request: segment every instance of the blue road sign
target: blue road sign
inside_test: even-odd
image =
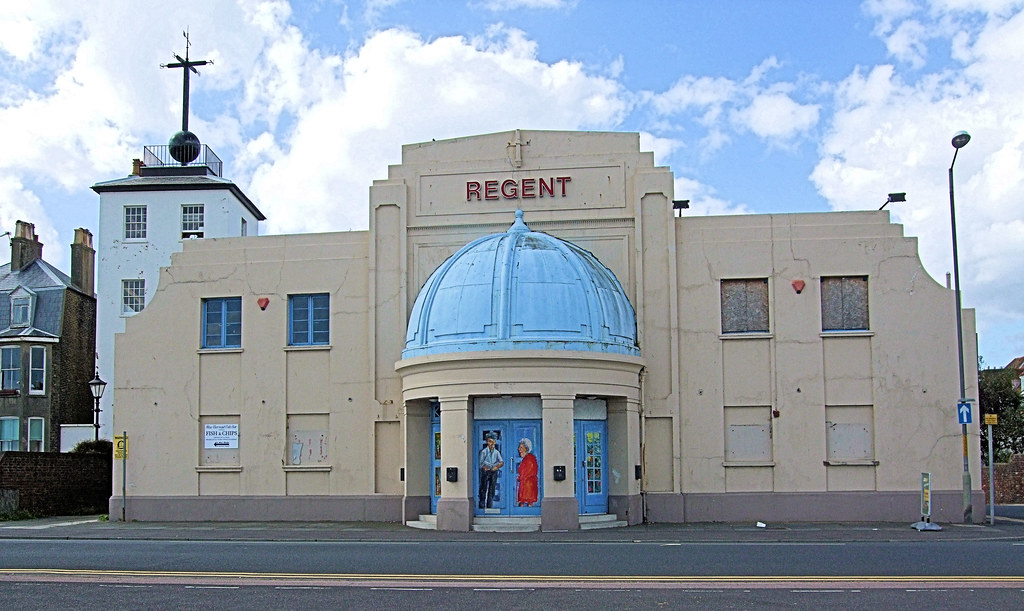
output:
[[[972,424],[972,412],[970,403],[966,402],[959,402],[957,407],[958,423],[963,425],[963,424]]]

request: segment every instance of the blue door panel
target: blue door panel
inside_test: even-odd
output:
[[[607,513],[608,503],[607,426],[605,421],[576,420],[575,425],[575,436],[576,477],[575,486],[580,514],[598,514]]]
[[[509,487],[509,491],[514,491],[510,513],[512,515],[540,515],[543,495],[541,422],[537,420],[512,420],[510,423],[514,434],[509,445],[511,465],[510,476],[514,485]]]
[[[476,515],[508,515],[508,503],[507,496],[509,463],[506,450],[511,444],[506,440],[508,428],[507,421],[475,421],[473,446],[475,455],[474,468],[474,499],[476,503]],[[488,447],[487,440],[488,436],[495,436],[495,449],[500,456],[503,465],[491,474],[481,469],[481,460],[483,453]],[[493,490],[489,489],[490,481],[481,487],[484,477],[493,478]]]

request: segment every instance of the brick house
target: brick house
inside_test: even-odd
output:
[[[1022,381],[1024,381],[1024,355],[1013,359],[1007,364],[1006,368],[1014,371],[1014,376],[1013,385],[1016,390],[1022,391]]]
[[[81,228],[75,230],[70,277],[42,259],[42,247],[31,224],[18,220],[15,234],[11,238],[11,262],[0,267],[0,451],[59,451],[61,424],[91,424],[93,403],[88,384],[94,373],[95,347],[96,300],[94,292],[94,252],[91,232]]]

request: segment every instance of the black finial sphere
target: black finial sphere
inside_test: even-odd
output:
[[[172,158],[184,165],[193,161],[199,156],[201,143],[196,135],[189,131],[180,131],[173,135],[169,142],[169,152]]]

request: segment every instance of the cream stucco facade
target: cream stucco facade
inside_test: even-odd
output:
[[[435,513],[438,529],[464,530],[497,510],[477,498],[482,435],[507,427],[506,459],[510,464],[519,423],[536,426],[539,500],[509,504],[539,518],[543,529],[578,529],[581,514],[602,510],[632,524],[642,521],[811,520],[917,520],[922,472],[931,472],[934,520],[961,521],[962,443],[956,416],[958,377],[953,293],[930,278],[918,259],[917,244],[884,211],[711,217],[673,217],[673,174],[640,150],[638,134],[516,131],[404,146],[402,162],[370,187],[370,231],[190,240],[162,272],[155,296],[116,339],[116,432],[130,435],[126,503],[128,520],[409,520]],[[433,348],[404,355],[411,312],[431,274],[472,241],[509,230],[517,209],[529,227],[588,251],[613,273],[635,314],[635,353],[495,342],[492,349]],[[304,343],[292,339],[294,298],[327,294],[329,341]],[[229,299],[240,301],[240,336],[227,347],[202,347],[220,319],[207,318],[207,308]],[[968,381],[977,380],[973,312],[964,312]],[[581,461],[583,430],[600,440],[598,462]],[[971,459],[976,517],[983,512],[978,459]],[[117,465],[111,515],[120,515],[122,481]],[[978,457],[977,424],[969,428],[969,456]],[[525,304],[495,304],[495,321]],[[584,508],[581,486],[603,494]],[[513,472],[505,482],[506,501],[520,480]],[[458,313],[451,324],[463,325],[474,313]],[[219,447],[205,440],[223,432]]]

